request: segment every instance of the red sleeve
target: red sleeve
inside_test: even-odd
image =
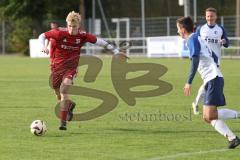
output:
[[[56,40],[60,39],[60,32],[58,30],[52,29],[54,30],[51,30],[47,32],[44,33],[46,38],[49,39],[51,38]]]
[[[96,35],[90,34],[91,33],[86,33],[86,42],[92,43],[96,43],[97,39]]]

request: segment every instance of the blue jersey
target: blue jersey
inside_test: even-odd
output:
[[[207,42],[212,51],[215,53],[218,58],[219,59],[218,64],[220,64],[221,54],[221,39],[225,39],[226,41],[226,42],[223,46],[227,48],[229,45],[229,41],[227,37],[227,35],[223,27],[217,24],[213,25],[215,26],[210,26],[207,24],[204,25],[197,28],[196,33]]]
[[[192,73],[190,73],[188,83],[190,84],[194,77],[197,69],[200,74],[202,79],[203,79],[204,83],[206,83],[211,80],[217,77],[224,77],[217,66],[217,64],[214,60],[214,54],[208,45],[207,42],[195,33],[192,33],[187,40],[187,45],[190,52],[190,57],[194,63],[192,63],[192,70],[191,68]],[[197,61],[194,60],[197,59]]]

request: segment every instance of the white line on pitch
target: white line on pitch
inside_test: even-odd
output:
[[[176,158],[189,156],[203,154],[218,152],[230,151],[230,149],[217,149],[213,150],[206,151],[190,152],[186,152],[177,154],[164,156],[160,157],[157,157],[149,159],[147,160],[159,160],[172,159]]]

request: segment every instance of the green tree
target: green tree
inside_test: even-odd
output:
[[[14,29],[10,35],[9,34],[8,41],[10,42],[9,44],[12,50],[12,51],[17,52],[21,51],[19,52],[26,54],[24,55],[28,55],[29,51],[28,45],[29,43],[28,39],[32,38],[32,29],[30,27],[26,27],[26,24],[31,24],[32,22],[32,20],[28,18],[23,18],[15,21],[15,25]]]
[[[39,1],[31,0],[1,0],[0,5],[0,13],[1,19],[5,19],[7,21],[11,22],[12,29],[10,33],[7,34],[8,44],[9,42],[12,51],[27,54],[29,53],[28,44],[30,38],[37,38],[40,33],[47,30],[51,20],[65,19],[67,13],[73,10],[78,11],[79,9],[79,1],[73,0],[37,0]],[[64,25],[65,23],[61,25]]]
[[[4,19],[10,22],[11,22],[12,29],[10,33],[8,33],[8,41],[10,45],[10,50],[14,51],[15,52],[22,52],[20,53],[28,54],[28,43],[29,39],[33,37],[33,30],[36,36],[40,31],[42,22],[45,16],[45,5],[44,1],[22,0],[2,0],[0,4],[0,8],[1,14],[3,18]]]

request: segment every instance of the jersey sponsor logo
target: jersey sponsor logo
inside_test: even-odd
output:
[[[86,34],[86,31],[79,31],[80,34]]]
[[[61,45],[61,48],[67,50],[78,50],[79,48],[80,47],[69,46],[65,45]]]
[[[207,43],[213,43],[217,44],[218,43],[218,39],[211,38],[207,38],[207,36],[205,39]]]
[[[76,39],[76,44],[80,44],[81,40],[82,39]]]

